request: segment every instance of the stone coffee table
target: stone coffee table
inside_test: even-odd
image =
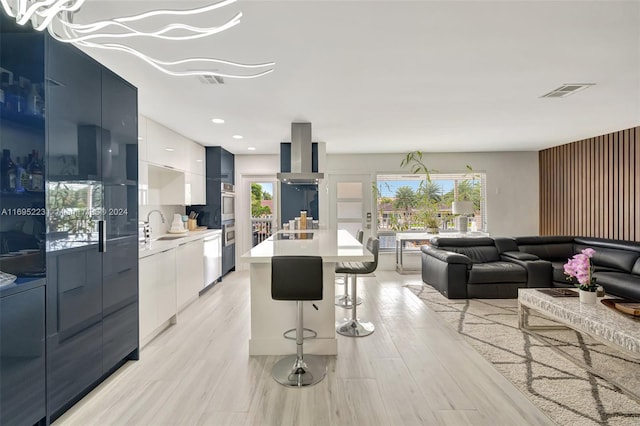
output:
[[[535,330],[548,330],[568,327],[587,334],[602,343],[618,350],[635,359],[640,359],[640,317],[634,317],[617,311],[602,304],[599,298],[595,305],[581,304],[578,297],[569,297],[549,294],[550,290],[575,291],[571,289],[524,289],[520,288],[518,295],[519,328],[550,345],[556,351],[581,367],[592,373],[601,377],[617,386],[630,396],[640,401],[640,395],[618,384],[611,377],[604,377],[602,373],[595,370],[590,366],[572,357],[552,344],[543,336]],[[531,309],[551,320],[558,324],[552,325],[533,325],[529,323],[529,318]]]

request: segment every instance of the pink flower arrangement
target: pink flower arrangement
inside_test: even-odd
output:
[[[577,281],[576,286],[581,290],[595,292],[597,288],[596,280],[593,276],[593,267],[591,263],[591,259],[595,252],[595,250],[591,248],[586,248],[579,253],[573,256],[564,266],[564,273],[569,281],[573,276]]]

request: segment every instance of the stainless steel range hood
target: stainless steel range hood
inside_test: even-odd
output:
[[[284,183],[297,184],[317,184],[320,179],[324,179],[324,173],[312,172],[312,152],[311,129],[311,123],[291,123],[291,172],[282,172],[277,174],[277,179]]]

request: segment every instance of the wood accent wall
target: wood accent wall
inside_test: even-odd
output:
[[[539,151],[540,207],[540,235],[572,235],[607,238],[634,241],[640,241],[640,126]]]

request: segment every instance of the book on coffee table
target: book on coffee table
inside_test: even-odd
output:
[[[548,288],[544,289],[536,289],[545,294],[549,295],[553,297],[577,297],[579,296],[578,292],[572,289],[566,288]]]

